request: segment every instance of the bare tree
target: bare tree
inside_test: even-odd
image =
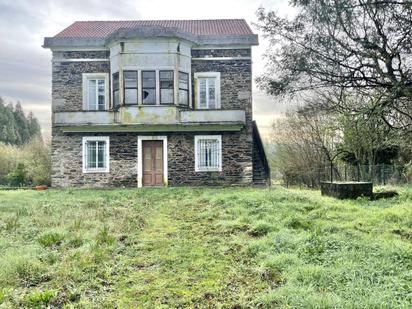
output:
[[[258,11],[258,27],[272,43],[266,55],[267,63],[267,71],[258,78],[258,84],[269,93],[275,95],[294,94],[298,92],[317,90],[327,94],[333,93],[331,104],[342,107],[343,101],[339,99],[344,95],[356,96],[367,103],[363,107],[374,113],[379,112],[380,116],[387,126],[402,130],[406,133],[412,133],[412,1],[345,0],[320,0],[316,1],[292,0],[290,4],[296,8],[297,14],[293,19],[280,18],[276,13],[262,9]]]

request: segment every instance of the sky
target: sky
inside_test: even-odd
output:
[[[121,0],[113,1],[91,0],[0,0],[0,67],[0,95],[7,103],[20,101],[26,112],[32,111],[39,120],[44,135],[50,135],[51,117],[51,51],[41,47],[44,37],[53,36],[75,21],[86,20],[192,19],[244,18],[259,37],[260,45],[252,49],[254,79],[263,72],[265,64],[262,55],[268,47],[267,43],[257,30],[251,24],[256,21],[256,12],[259,7],[263,7],[268,10],[274,10],[285,16],[292,14],[292,10],[288,5],[287,0],[210,0],[206,1],[184,0]],[[253,99],[254,117],[265,136],[272,121],[290,107],[286,103],[281,103],[257,89],[254,82],[253,89]]]

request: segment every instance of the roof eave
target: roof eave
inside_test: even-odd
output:
[[[105,39],[103,38],[73,38],[53,37],[45,37],[44,40],[43,48],[47,48],[51,49],[61,47],[93,47],[100,48],[105,47]]]
[[[106,47],[116,41],[123,41],[135,38],[171,37],[184,40],[189,41],[198,46],[203,45],[248,45],[255,46],[259,44],[258,39],[258,35],[253,34],[249,35],[226,35],[204,36],[196,36],[181,32],[169,32],[167,33],[158,33],[155,35],[148,35],[144,33],[130,33],[118,35],[113,35],[107,38],[74,38],[52,37],[46,37],[44,40],[43,48],[48,48],[50,49],[62,47],[87,47],[89,48],[94,47],[99,48]]]

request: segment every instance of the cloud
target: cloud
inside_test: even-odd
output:
[[[287,0],[229,0],[225,1],[213,0],[202,2],[190,0],[178,0],[174,1],[162,0],[138,1],[131,0],[123,1],[77,0],[46,0],[42,1],[24,0],[0,0],[0,7],[0,82],[0,95],[7,101],[21,101],[23,108],[27,111],[32,110],[40,122],[45,133],[50,132],[51,90],[51,52],[41,47],[44,37],[53,36],[77,20],[112,20],[135,19],[191,19],[214,18],[245,18],[249,23],[256,20],[255,12],[261,6],[268,8],[276,8],[285,14],[291,10],[286,4]],[[283,106],[254,87],[254,101],[255,117],[265,126],[269,124],[270,115],[276,115],[285,110]],[[265,67],[261,57],[267,45],[260,37],[261,46],[253,48],[253,72],[255,76],[259,75]]]

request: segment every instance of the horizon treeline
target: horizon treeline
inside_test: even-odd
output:
[[[0,143],[19,146],[23,145],[29,142],[32,138],[37,137],[41,138],[41,130],[40,125],[37,119],[30,110],[26,117],[26,115],[19,101],[14,105],[10,103],[6,105],[2,97],[0,97]]]

